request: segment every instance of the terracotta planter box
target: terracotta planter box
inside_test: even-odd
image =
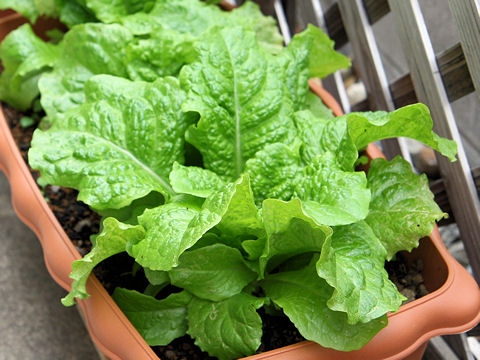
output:
[[[419,248],[406,256],[409,263],[419,258],[423,260],[425,285],[430,292],[428,295],[401,307],[398,312],[389,315],[389,325],[377,334],[372,341],[359,351],[343,352],[323,348],[317,344],[307,341],[250,357],[245,359],[269,359],[273,360],[296,359],[308,360],[341,359],[420,359],[428,341],[433,336],[463,332],[475,326],[480,320],[480,291],[475,281],[465,270],[447,251],[441,239],[437,227],[429,237],[423,239]],[[10,180],[13,205],[20,219],[35,232],[41,243],[47,268],[53,279],[65,289],[69,291],[71,281],[69,277],[72,262],[81,257],[65,233],[45,201],[21,156],[14,141],[2,110],[0,108],[0,168]],[[137,360],[158,358],[123,314],[97,279],[92,273],[87,283],[87,290],[91,295],[90,299],[78,301],[78,305],[93,340],[101,352],[111,359]],[[10,31],[26,21],[16,14],[6,13],[0,21],[0,41]],[[342,111],[333,98],[316,84],[311,82],[312,90],[320,96],[337,115]],[[383,156],[376,146],[370,145],[366,153],[372,158]],[[38,31],[44,30],[50,24],[43,22]]]

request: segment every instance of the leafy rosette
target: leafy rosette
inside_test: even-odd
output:
[[[177,76],[182,66],[192,62],[196,55],[194,44],[205,32],[217,25],[237,25],[255,32],[263,48],[272,53],[282,50],[283,42],[273,18],[264,16],[256,4],[249,2],[231,12],[224,12],[217,7],[208,5],[196,0],[154,1],[117,1],[89,0],[85,1],[69,0],[39,1],[27,0],[0,0],[0,8],[13,8],[28,17],[34,22],[39,15],[58,18],[72,28],[62,39],[57,50],[53,44],[44,42],[25,29],[12,32],[5,42],[1,57],[7,69],[0,78],[0,99],[24,111],[38,95],[40,87],[42,105],[50,122],[70,109],[85,102],[83,87],[87,80],[94,75],[105,74],[152,82],[159,77]]]
[[[143,293],[118,287],[112,296],[149,345],[163,345],[188,334],[203,351],[225,360],[254,354],[261,344],[262,320],[257,310],[264,306],[271,313],[283,313],[294,323],[301,335],[326,347],[347,351],[361,348],[387,324],[387,313],[397,311],[404,299],[388,277],[383,264],[400,250],[412,250],[444,215],[435,203],[425,177],[415,174],[403,159],[371,161],[369,172],[356,171],[359,153],[371,142],[397,136],[416,138],[454,161],[456,144],[436,136],[428,109],[420,103],[389,112],[352,113],[337,118],[309,91],[308,78],[325,76],[351,63],[333,50],[333,42],[317,28],[310,26],[283,49],[273,20],[260,14],[257,6],[249,3],[229,14],[198,0],[117,1],[85,0],[80,5],[100,22],[75,25],[58,45],[44,44],[25,26],[10,35],[11,51],[1,55],[6,67],[0,79],[0,95],[5,99],[10,86],[11,104],[19,99],[14,93],[26,88],[25,99],[17,105],[26,109],[39,94],[48,119],[35,133],[29,155],[30,166],[41,171],[39,183],[70,187],[79,191],[79,199],[103,216],[100,233],[92,238],[92,251],[72,265],[72,291],[62,300],[66,306],[88,297],[86,282],[97,263],[124,251],[141,267],[149,283]],[[24,51],[15,46],[27,39]]]

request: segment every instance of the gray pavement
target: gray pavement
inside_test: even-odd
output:
[[[41,360],[70,359],[74,360],[99,359],[76,308],[64,308],[59,299],[65,295],[65,291],[56,284],[50,277],[46,269],[40,244],[34,233],[18,219],[11,205],[9,184],[4,174],[0,172],[0,360]]]

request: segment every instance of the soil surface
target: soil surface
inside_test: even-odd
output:
[[[385,267],[389,275],[390,280],[395,284],[397,288],[407,299],[404,303],[408,303],[426,295],[429,293],[424,284],[424,281],[422,273],[423,269],[423,263],[421,259],[417,259],[409,269],[406,265],[406,263],[402,258],[402,256],[397,254],[397,259],[386,263]]]
[[[79,252],[83,255],[89,252],[91,248],[90,236],[98,233],[101,218],[86,205],[77,200],[77,190],[56,186],[48,186],[40,188],[43,192],[46,200],[59,222]],[[142,271],[134,271],[134,260],[123,252],[104,261],[94,269],[94,273],[110,294],[119,286],[143,292],[148,283]],[[270,315],[260,308],[259,312],[263,322],[263,330],[262,343],[257,353],[263,352],[296,343],[304,339],[287,317]],[[391,261],[385,265],[391,279],[403,294],[408,298],[407,303],[428,293],[423,283],[423,278],[421,274],[423,266],[417,262],[409,270],[400,256],[396,261]],[[167,346],[156,346],[152,348],[162,360],[201,360],[214,359],[197,347],[188,335],[175,340]],[[28,165],[27,155],[35,125],[25,128],[20,125],[20,120],[23,115],[7,105],[3,104],[3,109],[15,140],[24,159]],[[38,180],[39,175],[37,171],[30,169],[33,177]],[[157,296],[162,296],[163,292]]]

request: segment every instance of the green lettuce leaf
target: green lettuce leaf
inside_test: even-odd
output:
[[[58,18],[65,24],[70,27],[78,24],[96,20],[94,16],[80,3],[82,1],[70,0],[0,0],[0,9],[13,9],[29,19],[32,24],[34,24],[39,16],[43,15],[50,18]]]
[[[216,226],[215,230],[219,235],[211,233],[204,236],[193,246],[202,247],[217,243],[221,243],[238,249],[242,249],[246,238],[256,239],[265,237],[265,233],[259,212],[254,202],[249,180],[247,175],[244,180],[238,183],[236,190],[235,196],[231,198],[227,211],[223,215],[220,222]],[[214,173],[207,170],[195,167],[187,167],[175,164],[170,177],[173,188],[177,191],[202,197],[215,197],[215,191],[221,194],[225,186],[221,179]],[[259,246],[253,245],[252,249]]]
[[[279,75],[281,69],[259,48],[253,32],[246,31],[239,27],[217,28],[206,34],[203,41],[198,43],[199,61],[184,67],[181,72],[180,77],[183,86],[188,92],[188,98],[183,107],[184,111],[194,111],[200,113],[200,120],[197,125],[189,128],[186,134],[187,141],[193,144],[202,154],[205,167],[228,180],[234,179],[243,173],[245,162],[268,143],[292,141],[295,131],[291,116],[291,104],[283,89],[283,84]]]
[[[428,108],[422,104],[413,104],[396,110],[392,112],[379,111],[375,112],[351,113],[334,119],[328,119],[308,111],[300,111],[295,114],[295,123],[298,130],[298,135],[304,144],[302,148],[302,155],[305,162],[309,162],[313,157],[326,151],[330,151],[336,154],[344,169],[350,170],[358,157],[357,150],[363,149],[370,143],[384,139],[402,136],[418,140],[438,151],[454,161],[457,150],[455,142],[440,137],[432,131],[433,123]]]
[[[232,248],[238,249],[242,252],[244,241],[242,243],[242,239],[238,239],[230,236],[227,234],[221,234],[217,227],[214,227],[212,230],[204,234],[189,250],[194,250],[217,244],[222,244]],[[247,261],[246,264],[254,271],[258,273],[258,267],[250,261]],[[245,237],[249,237],[247,234]],[[256,240],[250,240],[253,241],[258,241]]]
[[[130,78],[136,80],[154,81],[158,76],[177,75],[183,65],[192,61],[196,55],[193,44],[197,37],[217,23],[208,14],[219,13],[222,19],[229,14],[215,7],[208,6],[197,0],[178,0],[169,2],[157,2],[158,10],[162,15],[148,31],[140,31],[126,20],[126,27],[116,24],[86,24],[76,27],[67,33],[63,52],[52,73],[42,77],[39,85],[42,95],[42,104],[51,122],[58,113],[62,113],[70,108],[83,103],[83,84],[94,74],[106,74]],[[154,8],[150,14],[140,12],[132,16],[144,16],[151,20],[156,18]],[[197,19],[195,9],[205,9],[205,14]],[[206,23],[205,27],[198,32],[200,28],[195,25],[197,21]],[[183,17],[191,13],[191,21],[185,21]],[[145,19],[141,18],[140,23],[145,26]],[[131,34],[142,35],[136,38]],[[103,1],[101,6],[108,6]],[[223,23],[229,23],[225,19]]]
[[[308,92],[306,96],[306,103],[305,107],[312,112],[315,117],[323,119],[330,119],[335,117],[333,113],[323,102],[320,97],[315,94],[311,92]]]
[[[37,9],[39,13],[39,15],[44,15],[47,17],[57,17],[58,15],[58,6],[61,5],[61,2],[66,0],[35,0],[34,2]]]
[[[235,195],[231,199],[226,210],[216,228],[230,238],[230,245],[240,248],[240,241],[245,239],[245,237],[261,237],[265,235],[264,227],[257,208],[254,202],[253,192],[252,192],[248,175],[243,175],[237,183]]]
[[[232,203],[238,204],[239,199],[245,198],[245,192],[249,190],[248,176],[243,176],[235,182],[227,184],[219,191],[212,193],[200,206],[197,197],[196,204],[191,198],[189,202],[172,202],[147,211],[139,218],[139,222],[146,230],[145,237],[136,243],[130,243],[127,249],[128,253],[135,258],[138,263],[153,270],[163,270],[167,271],[178,265],[179,258],[182,253],[197,243],[207,231],[218,225],[228,229],[229,222],[219,225],[223,218],[228,219],[233,219],[236,210],[232,208]],[[255,216],[257,216],[257,209],[255,208]]]
[[[298,144],[292,148],[286,145],[280,143],[268,144],[263,150],[257,152],[254,158],[248,160],[246,164],[246,172],[250,177],[255,198],[257,205],[261,205],[262,201],[268,198],[272,198],[284,200],[290,200],[294,195],[296,186],[303,168],[300,157]]]
[[[189,167],[174,163],[169,177],[172,187],[176,192],[188,194],[199,197],[206,198],[215,192],[220,190],[225,186],[225,182],[215,173],[211,171],[198,167],[189,166]]]
[[[36,0],[0,0],[0,9],[3,10],[8,9],[12,9],[18,12],[28,19],[34,24],[39,14],[36,5],[35,6]]]
[[[188,248],[190,244],[182,242],[184,234],[193,218],[200,212],[200,206],[194,202],[182,202],[169,203],[155,208],[146,210],[138,219],[140,225],[144,227],[146,231],[145,237],[136,242],[129,242],[127,249],[130,256],[134,257],[137,263],[152,270],[161,270],[166,271],[177,265],[180,254]]]
[[[304,168],[302,175],[303,181],[296,186],[294,197],[302,199],[302,207],[307,215],[314,219],[318,224],[333,225],[342,225],[356,222],[365,218],[368,214],[369,204],[371,196],[370,191],[367,187],[366,177],[364,172],[349,172],[343,171],[336,161],[335,157],[332,153],[328,152],[314,160],[313,162]]]
[[[130,78],[152,81],[157,77],[169,75],[176,76],[183,65],[190,63],[195,59],[196,55],[194,44],[204,32],[215,26],[226,26],[235,24],[256,32],[261,46],[274,54],[283,48],[283,41],[273,18],[264,16],[257,5],[249,2],[231,12],[225,12],[214,6],[207,6],[199,0],[175,0],[167,2],[157,2],[152,10],[147,13],[139,12],[134,15],[118,19],[122,23],[135,34],[142,36],[133,41],[127,48],[127,65]],[[115,9],[111,8],[110,14],[115,13]]]
[[[138,225],[138,217],[144,213],[146,209],[149,209],[157,207],[165,202],[165,198],[158,192],[153,191],[146,196],[142,198],[134,200],[130,205],[123,207],[119,209],[112,209],[96,210],[97,213],[103,217],[113,217],[121,222],[132,225]]]
[[[292,198],[301,199],[303,211],[318,224],[331,225],[344,225],[362,220],[367,216],[370,197],[370,192],[368,188],[365,173],[359,172],[343,171],[337,162],[334,154],[327,152],[314,158],[308,165],[303,165],[297,150],[296,152],[281,144],[268,145],[264,150],[257,153],[255,157],[247,162],[246,170],[252,178],[252,188],[256,196],[257,203],[264,199],[273,197],[288,201]]]
[[[282,36],[279,31],[279,28],[274,18],[270,16],[264,16],[261,11],[259,5],[251,1],[246,1],[243,5],[230,12],[228,18],[227,17],[228,24],[238,24],[248,29],[255,30],[259,44],[263,49],[272,54],[278,54],[283,48],[284,41]]]
[[[167,345],[173,340],[186,334],[187,326],[187,306],[193,297],[185,291],[179,293],[175,293],[162,300],[158,300],[151,296],[145,295],[133,290],[129,290],[121,288],[116,288],[113,294],[113,298],[122,311],[144,339],[150,346]]]
[[[90,22],[97,22],[98,20],[94,15],[85,5],[83,1],[71,0],[55,0],[58,8],[59,16],[60,21],[65,24],[70,28],[76,25],[85,23]]]
[[[84,85],[88,79],[97,74],[104,74],[127,77],[127,71],[124,61],[126,57],[126,47],[132,40],[132,35],[128,30],[119,25],[110,25],[90,23],[76,26],[66,33],[62,42],[64,44],[62,52],[51,73],[45,74],[41,77],[38,85],[41,93],[41,103],[50,121],[54,120],[57,114],[63,114],[69,109],[85,103]]]
[[[384,247],[366,223],[362,221],[358,223],[334,228],[333,236],[324,243],[321,253],[320,259],[317,263],[317,271],[319,276],[326,280],[328,284],[335,289],[327,304],[330,309],[343,312],[347,314],[349,324],[366,323],[383,315],[388,312],[396,312],[405,299],[398,291],[396,287],[389,279],[388,274],[384,268],[384,264],[387,253]]]
[[[211,232],[206,233],[192,246],[192,250],[215,244],[223,244],[240,250],[246,247],[250,250],[258,249],[263,252],[263,245],[265,241],[265,232],[259,212],[253,201],[253,196],[247,176],[245,179],[239,182],[237,186],[235,195],[231,199],[227,210],[223,214],[219,223],[213,228]],[[209,197],[217,202],[220,201],[223,191],[220,187],[217,194],[212,193]],[[255,242],[259,244],[246,245],[245,239],[252,239],[246,242]],[[256,260],[260,254],[257,255],[255,259],[251,258],[250,260]],[[191,167],[192,169],[197,170],[198,168]],[[208,203],[212,204],[210,199]],[[188,169],[186,166],[182,168]],[[197,171],[194,171],[190,176]]]
[[[167,283],[170,283],[170,279],[168,275],[168,272],[164,271],[160,271],[152,270],[148,268],[145,267],[144,270],[145,275],[147,279],[151,285],[163,285]]]
[[[313,77],[318,77],[322,78],[342,68],[348,68],[350,65],[350,60],[343,55],[335,51],[333,47],[334,43],[323,31],[313,25],[309,24],[306,30],[294,36],[288,46],[282,50],[277,59],[283,69],[285,69],[285,76],[284,81],[289,95],[293,102],[295,111],[306,108],[306,98],[309,91],[309,87],[308,80]]]
[[[174,161],[183,161],[183,140],[182,135],[189,123],[189,117],[181,112],[180,107],[185,96],[174,78],[158,79],[155,83],[134,82],[109,76],[99,76],[92,79],[85,87],[87,103],[69,111],[62,118],[58,118],[48,131],[36,130],[29,155],[30,166],[42,172],[41,182],[79,189],[79,199],[97,210],[119,208],[129,205],[133,200],[141,198],[153,191],[158,191],[168,198],[175,194],[169,185],[168,176]]]
[[[129,16],[124,16],[127,11],[124,4],[114,3],[109,10],[105,7],[105,15],[99,15],[102,19],[121,22],[135,34],[142,35],[153,33],[160,26],[180,34],[187,34],[198,37],[213,27],[240,26],[248,30],[255,31],[259,42],[263,49],[273,54],[279,53],[283,46],[283,39],[280,34],[275,20],[271,17],[262,15],[259,6],[250,1],[230,12],[222,11],[219,7],[208,5],[201,1],[195,0],[170,0],[168,1],[156,1],[152,9],[146,7],[146,11],[141,11]],[[109,3],[103,1],[102,7]],[[118,11],[118,4],[122,9]]]
[[[89,297],[86,287],[86,283],[90,274],[96,265],[108,258],[114,255],[125,251],[127,242],[144,237],[144,229],[140,226],[133,226],[121,223],[113,218],[106,218],[102,224],[103,228],[100,234],[96,238],[95,244],[90,252],[81,259],[73,262],[70,277],[74,280],[72,284],[72,288],[69,294],[62,299],[62,304],[66,306],[71,306],[75,304],[75,298],[81,299],[85,299]]]
[[[266,234],[255,239],[251,239],[245,240],[241,242],[241,248],[245,251],[247,255],[247,260],[254,261],[258,260],[264,251],[266,242]],[[262,270],[259,265],[258,272],[263,276]]]
[[[358,349],[365,345],[380,330],[388,324],[386,315],[367,323],[349,324],[346,313],[332,310],[326,305],[334,290],[325,281],[317,276],[314,261],[307,267],[299,271],[282,272],[268,276],[261,284],[267,296],[278,306],[282,308],[284,312],[295,325],[301,334],[307,339],[315,342],[323,346],[342,351],[350,351]]]
[[[302,142],[301,151],[302,160],[306,163],[310,163],[316,156],[321,155],[329,151],[333,153],[344,170],[349,171],[353,171],[355,163],[358,157],[358,151],[353,140],[348,131],[347,121],[343,118],[318,118],[310,111],[300,111],[295,113],[295,124],[297,128],[299,137]]]
[[[152,81],[161,76],[177,76],[182,66],[192,62],[196,55],[193,45],[196,40],[194,36],[177,32],[170,29],[159,26],[149,34],[135,38],[128,45],[126,49],[126,64],[129,77],[133,80],[139,80]]]
[[[382,111],[358,113],[351,113],[343,116],[347,119],[349,133],[358,149],[364,149],[369,143],[388,138],[397,137],[408,137],[420,141],[438,151],[449,158],[451,161],[455,161],[455,156],[457,152],[457,147],[454,141],[442,138],[432,131],[433,123],[429,110],[424,104],[413,104],[396,110],[390,113]]]
[[[260,259],[260,270],[262,276],[268,262],[271,260],[276,264],[280,263],[289,258],[299,254],[310,252],[315,252],[320,253],[325,241],[331,237],[332,231],[330,227],[323,225],[319,225],[304,213],[300,199],[296,199],[286,202],[275,199],[268,199],[263,202],[262,212],[267,238],[266,244]]]
[[[85,0],[87,7],[91,9],[95,14],[97,18],[101,20],[102,22],[109,23],[117,21],[124,17],[150,8],[153,6],[154,0],[147,1],[143,0]]]
[[[118,12],[127,12],[122,2],[118,1],[119,6],[112,7],[108,1],[102,1],[105,11],[104,12],[110,19],[102,15],[96,14],[103,20],[110,20],[114,17],[136,34],[141,35],[147,34],[153,31],[160,25],[166,28],[182,33],[187,33],[198,36],[211,27],[224,22],[228,15],[218,7],[209,5],[197,0],[171,0],[165,1],[156,1],[153,7],[146,12],[142,11],[132,15],[124,16]],[[92,1],[98,2],[98,0],[89,0]]]
[[[186,290],[200,298],[213,301],[218,301],[226,299],[240,293],[246,285],[257,278],[257,274],[251,270],[246,264],[240,251],[222,244],[216,244],[195,250],[187,251],[183,253],[179,260],[179,265],[169,271],[171,283],[176,286]]]
[[[212,302],[194,297],[188,306],[188,313],[187,317],[189,325],[187,333],[195,339],[195,344],[199,346],[203,351],[207,351],[211,356],[215,356],[222,360],[228,360],[254,354],[261,343],[262,329],[262,321],[256,310],[263,305],[264,300],[252,296],[244,293],[239,294],[219,302]]]
[[[334,42],[320,29],[309,23],[306,30],[294,36],[290,44],[285,50],[295,55],[304,57],[307,61],[310,77],[316,77],[323,78],[343,68],[348,68],[351,64],[348,58],[334,50]],[[303,55],[306,51],[307,56]]]
[[[387,251],[387,259],[391,259],[395,253],[401,250],[406,250],[410,251],[417,246],[420,238],[429,235],[433,229],[435,222],[446,216],[434,201],[434,197],[429,188],[428,180],[425,174],[419,176],[413,172],[409,163],[400,157],[397,157],[390,162],[383,159],[374,159],[371,163],[368,175],[368,184],[372,194],[372,199],[369,212],[366,221]]]
[[[58,57],[60,53],[61,47],[54,44],[46,43],[36,36],[31,28],[30,24],[25,24],[8,34],[1,44],[0,51],[0,56],[4,69],[0,77],[0,99],[8,103],[19,110],[24,111],[28,109],[31,105],[33,100],[39,95],[38,80],[42,73],[50,70]]]
[[[97,76],[85,84],[86,102],[97,102],[106,101],[114,107],[122,111],[124,120],[131,128],[127,130],[132,139],[126,139],[133,146],[136,141],[141,149],[138,153],[145,152],[140,157],[145,162],[167,182],[174,162],[184,163],[184,140],[183,135],[187,127],[194,121],[195,117],[190,114],[182,113],[181,107],[186,97],[177,79],[171,77],[159,78],[153,83],[138,81],[131,81],[117,77],[103,75],[105,76]]]

